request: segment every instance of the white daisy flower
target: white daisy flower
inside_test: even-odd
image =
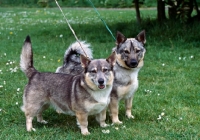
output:
[[[106,134],[110,133],[110,130],[102,130],[103,133]]]
[[[162,111],[161,116],[164,116],[166,114],[163,112]]]
[[[161,120],[161,115],[159,115],[159,118],[158,116],[157,120]]]
[[[18,93],[20,90],[20,88],[17,88]]]

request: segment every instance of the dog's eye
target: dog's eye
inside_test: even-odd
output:
[[[129,51],[128,50],[124,50],[124,53],[129,54]]]
[[[96,73],[98,71],[94,70],[91,70],[90,73]]]
[[[108,72],[108,69],[107,68],[103,68],[102,71],[104,72]]]
[[[141,50],[136,50],[136,53],[139,53],[140,51]]]

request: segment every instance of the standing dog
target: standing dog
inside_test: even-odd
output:
[[[84,41],[80,41],[80,44],[77,42],[74,43],[70,45],[68,49],[65,51],[64,58],[63,66],[58,67],[56,71],[56,73],[62,73],[74,75],[80,74],[84,70],[81,65],[80,59],[80,55],[84,55],[86,58],[85,52],[90,59],[94,58],[92,56],[92,50],[90,48],[90,44],[89,44]],[[83,52],[84,49],[85,53]],[[81,46],[79,45],[81,44]],[[83,47],[83,50],[82,49]]]
[[[126,38],[122,33],[118,32],[117,33],[117,38],[116,47],[112,49],[114,50],[112,51],[116,52],[116,64],[114,67],[114,73],[115,75],[113,87],[111,94],[110,104],[109,106],[111,118],[113,123],[119,124],[123,123],[119,120],[118,116],[119,112],[118,111],[119,101],[123,99],[125,100],[126,114],[127,118],[134,118],[131,113],[132,104],[133,96],[136,91],[138,87],[138,73],[141,68],[143,65],[143,60],[145,53],[146,49],[145,51],[144,45],[146,41],[145,35],[145,31],[141,31],[136,37],[137,38]]]
[[[34,68],[33,63],[33,56],[31,43],[29,35],[27,36],[22,49],[20,64],[21,69],[29,79],[29,81],[25,88],[23,98],[23,106],[20,108],[25,112],[26,120],[26,127],[27,131],[35,130],[32,125],[32,121],[35,116],[37,116],[37,121],[43,123],[47,123],[42,117],[42,112],[48,108],[50,104],[55,108],[57,112],[60,112],[71,115],[75,115],[77,119],[77,123],[80,125],[81,133],[85,135],[89,134],[88,128],[88,115],[96,115],[96,119],[102,127],[108,126],[105,122],[106,116],[106,109],[110,101],[110,93],[112,89],[114,77],[113,71],[113,67],[115,63],[115,53],[106,59],[102,59],[90,60],[83,56],[80,57],[81,62],[84,72],[80,74],[75,76],[66,74],[54,73],[43,73],[39,72]]]

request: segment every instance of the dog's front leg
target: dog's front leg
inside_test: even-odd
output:
[[[112,121],[113,124],[121,124],[123,123],[119,120],[118,115],[118,106],[119,102],[117,98],[112,98],[111,96],[110,105],[109,103],[110,114]]]
[[[98,121],[101,127],[105,127],[109,126],[109,125],[105,123],[106,117],[106,112],[107,108],[106,107],[103,111],[96,115],[96,117],[97,123]]]
[[[134,119],[134,116],[131,114],[132,104],[133,97],[129,97],[131,98],[125,99],[126,115],[129,119],[131,118]]]
[[[88,114],[86,113],[82,113],[76,112],[76,116],[77,120],[80,125],[81,133],[84,135],[88,135],[91,133],[89,132],[87,126],[88,128]]]

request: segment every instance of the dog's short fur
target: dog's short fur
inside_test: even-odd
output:
[[[109,107],[111,118],[113,123],[119,124],[123,123],[119,120],[118,115],[119,111],[118,110],[118,105],[120,100],[125,99],[126,115],[129,118],[134,118],[131,113],[132,104],[133,96],[136,91],[138,87],[138,73],[141,68],[143,65],[143,60],[145,53],[146,49],[145,51],[144,45],[146,41],[145,35],[145,31],[143,31],[138,34],[136,38],[126,38],[122,33],[118,32],[117,33],[117,38],[116,47],[112,50],[116,52],[117,61],[116,59],[116,64],[114,67],[114,71],[115,77],[113,87],[111,94],[111,101]]]
[[[90,58],[88,59],[92,59],[93,58],[92,53],[92,51],[90,47],[90,44],[89,44],[84,41],[80,41],[80,44],[79,43],[79,42],[75,42],[69,46],[67,50],[65,51],[64,58],[63,66],[58,67],[56,71],[56,73],[62,73],[74,75],[81,74],[79,73],[83,72],[83,69],[81,65],[80,59],[80,55],[85,55],[83,56]],[[85,54],[86,52],[86,56]],[[81,47],[80,45],[81,44]]]
[[[85,57],[81,55],[81,63],[83,67],[84,72],[78,75],[70,75],[66,74],[45,72],[43,73],[39,72],[34,68],[33,63],[33,56],[31,43],[29,35],[27,36],[22,49],[20,64],[21,69],[25,74],[28,77],[29,81],[25,88],[23,98],[23,106],[20,108],[25,112],[26,120],[26,127],[27,131],[35,130],[32,125],[32,121],[35,116],[37,116],[37,121],[43,123],[47,123],[42,117],[42,112],[48,108],[50,104],[55,108],[57,112],[71,115],[75,115],[77,119],[77,123],[80,125],[81,133],[85,135],[89,134],[87,126],[88,126],[88,115],[96,115],[96,119],[100,124],[100,126],[104,127],[108,124],[105,123],[106,115],[106,109],[110,101],[110,93],[112,88],[114,77],[113,70],[112,70],[115,63],[115,52],[110,57],[106,59],[102,59],[90,60]]]

